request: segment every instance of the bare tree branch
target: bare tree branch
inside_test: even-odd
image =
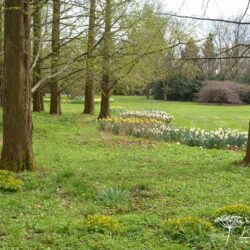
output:
[[[240,25],[250,25],[250,22],[245,22],[233,20],[222,19],[201,17],[191,16],[181,15],[170,13],[166,13],[158,12],[157,14],[162,16],[166,16],[179,18],[186,19],[190,19],[203,21],[220,22],[235,24]]]

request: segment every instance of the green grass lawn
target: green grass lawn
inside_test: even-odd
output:
[[[163,221],[168,218],[176,216],[192,216],[208,217],[219,207],[231,204],[241,204],[250,205],[250,169],[233,164],[243,158],[245,152],[236,152],[224,150],[207,150],[195,147],[143,140],[130,137],[116,136],[105,134],[99,131],[95,116],[82,115],[83,104],[63,104],[63,115],[59,117],[53,117],[45,113],[33,114],[34,126],[34,152],[38,169],[36,173],[23,175],[25,182],[23,190],[16,193],[10,193],[0,192],[0,249],[84,249],[113,250],[132,249],[141,250],[148,249],[153,250],[190,249],[186,246],[168,241],[163,236],[160,229]],[[166,110],[175,116],[175,126],[197,127],[208,129],[214,129],[224,127],[247,130],[248,122],[250,115],[250,106],[231,107],[204,105],[188,103],[154,101],[139,97],[115,97],[112,106],[121,106],[131,109],[141,109],[148,108]],[[107,234],[89,233],[84,230],[84,219],[91,214],[111,215],[118,219],[124,226],[124,232],[114,236]],[[107,188],[120,188],[130,195],[130,199],[125,201],[121,199],[114,203],[108,204],[98,199],[100,193]]]
[[[119,97],[115,96],[113,106],[122,106],[132,110],[137,109],[157,109],[161,110],[166,111],[174,115],[175,119],[174,124],[180,127],[197,127],[210,130],[220,128],[233,128],[243,130],[247,130],[250,118],[250,106],[248,105],[231,106],[213,105],[206,105],[195,103],[172,102],[168,102],[153,100],[148,100],[144,97]]]

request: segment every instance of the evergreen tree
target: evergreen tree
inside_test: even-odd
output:
[[[214,79],[216,72],[216,60],[215,60],[211,58],[215,58],[216,54],[215,51],[215,47],[213,39],[214,39],[212,34],[210,32],[205,42],[202,50],[203,54],[203,58],[208,58],[204,60],[203,65],[204,75],[206,79]],[[209,59],[210,58],[212,59]]]
[[[184,49],[183,49],[181,54],[182,60],[186,61],[182,68],[181,69],[181,74],[183,77],[183,79],[193,80],[195,79],[199,79],[201,76],[201,63],[199,59],[200,58],[199,51],[199,47],[197,46],[195,41],[193,37],[191,37],[188,41]]]
[[[182,52],[182,58],[185,59],[191,60],[195,63],[197,64],[197,60],[195,59],[199,58],[199,47],[197,46],[193,37],[191,37],[187,43],[183,51]]]

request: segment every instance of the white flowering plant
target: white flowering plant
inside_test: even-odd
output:
[[[119,115],[123,118],[139,118],[148,119],[152,119],[164,122],[166,124],[168,124],[174,119],[172,115],[166,112],[157,110],[137,110],[135,111],[129,111],[123,112]]]
[[[249,236],[248,238],[250,222],[248,218],[240,217],[242,216],[232,215],[222,215],[224,216],[217,217],[214,221],[215,224],[227,230],[228,232],[226,239],[226,247],[228,247],[229,241],[233,233],[237,233],[237,231],[241,232],[240,240],[243,242],[249,242],[250,238]]]

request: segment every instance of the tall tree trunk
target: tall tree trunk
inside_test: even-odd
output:
[[[33,70],[33,86],[38,82],[41,80],[41,69],[42,65],[41,58],[41,35],[42,37],[41,16],[42,6],[40,0],[33,0],[34,9],[33,20],[33,60],[37,60],[37,61]],[[39,112],[44,111],[43,96],[42,90],[38,89],[33,95],[33,111],[35,112]]]
[[[248,165],[250,165],[250,124],[249,122],[249,126],[248,139],[246,153],[244,160],[244,164],[245,163]]]
[[[3,106],[3,79],[4,81],[3,72],[4,54],[4,44],[3,27],[3,15],[4,11],[3,4],[3,0],[0,0],[0,106]]]
[[[94,112],[94,87],[95,77],[94,73],[95,71],[94,52],[95,40],[95,36],[96,10],[96,0],[91,0],[90,9],[89,25],[88,36],[88,51],[87,66],[86,73],[85,94],[85,102],[84,113],[87,114],[93,114]]]
[[[0,163],[0,168],[17,172],[27,170],[33,170],[32,136],[31,98],[30,65],[30,29],[29,6],[29,0],[13,0],[9,1],[5,1],[4,43],[4,80],[5,78],[3,101],[3,144]]]
[[[145,94],[147,99],[150,99],[151,85],[153,84],[148,82],[146,83],[144,80],[144,85],[146,86],[145,89]]]
[[[102,90],[101,97],[101,106],[100,113],[98,119],[102,119],[105,118],[110,117],[110,102],[111,90],[110,90],[107,88],[106,88]],[[109,77],[107,74],[105,79],[105,75],[104,77],[103,75],[102,84],[106,84],[109,85]]]
[[[53,13],[52,34],[52,50],[51,67],[51,71],[52,75],[58,72],[59,51],[60,41],[60,0],[53,0]],[[60,88],[59,84],[58,77],[54,77],[51,82],[51,95],[50,110],[50,114],[58,115],[61,114],[61,105]]]
[[[40,112],[44,111],[44,107],[43,92],[42,90],[39,90],[33,94],[33,111],[36,112]]]
[[[101,119],[106,118],[110,116],[110,98],[112,90],[112,85],[110,82],[110,47],[112,44],[111,22],[112,7],[112,3],[111,0],[106,0],[105,13],[105,29],[103,41],[103,68],[101,88],[101,106],[100,113],[98,118]]]
[[[168,85],[167,80],[164,80],[163,83],[163,97],[164,101],[167,101],[167,93]]]

